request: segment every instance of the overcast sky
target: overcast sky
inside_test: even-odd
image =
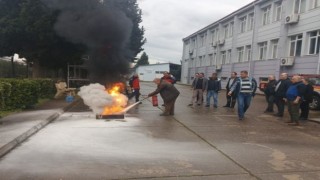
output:
[[[148,54],[150,63],[154,63],[161,62],[159,63],[167,62],[180,63],[182,55],[182,39],[208,25],[242,7],[253,1],[254,0],[138,0],[139,6],[143,12],[143,20],[142,25],[146,28],[145,37],[147,38],[147,42],[144,46],[145,52]]]

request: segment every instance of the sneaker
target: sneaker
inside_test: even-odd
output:
[[[193,104],[188,104],[188,106],[193,106]]]
[[[199,106],[202,104],[197,104]]]
[[[222,106],[225,107],[231,107],[227,105],[224,105],[226,106]]]
[[[206,105],[205,107],[210,107],[210,105]]]
[[[216,105],[214,105],[214,108],[218,108],[218,106]]]

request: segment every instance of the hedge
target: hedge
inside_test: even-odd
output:
[[[55,92],[55,88],[53,80],[47,79],[0,79],[0,96],[1,102],[0,106],[1,110],[23,109],[32,107],[38,102],[39,98],[52,98]]]

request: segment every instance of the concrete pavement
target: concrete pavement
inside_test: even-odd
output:
[[[0,177],[7,179],[166,179],[170,180],[179,179],[290,179],[320,179],[320,163],[319,159],[320,141],[319,124],[307,122],[300,127],[291,127],[284,123],[288,117],[276,118],[269,114],[262,114],[265,107],[264,98],[256,96],[246,116],[245,121],[238,121],[236,112],[221,107],[225,102],[224,94],[219,95],[219,105],[217,109],[200,106],[188,107],[191,94],[189,87],[177,85],[181,93],[176,105],[176,115],[172,117],[159,117],[160,109],[152,107],[150,102],[146,101],[141,105],[129,111],[124,120],[96,120],[94,115],[87,107],[80,104],[74,106],[55,121],[33,136],[26,142],[0,159]],[[143,83],[142,95],[155,89],[155,85],[148,83]],[[312,112],[312,117],[317,117],[319,112]]]
[[[29,137],[44,127],[51,122],[56,119],[65,111],[76,103],[70,104],[71,103],[66,103],[64,99],[60,99],[58,100],[51,100],[40,105],[34,109],[13,114],[0,119],[1,122],[0,127],[0,157],[2,157],[28,138]]]

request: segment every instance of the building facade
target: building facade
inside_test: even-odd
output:
[[[158,64],[142,65],[138,66],[135,71],[139,76],[139,79],[142,81],[152,81],[156,78],[160,78],[162,77],[164,72],[169,72],[179,80],[179,76],[181,72],[181,65],[170,63],[164,63],[162,64]]]
[[[320,0],[256,0],[234,12],[200,30],[183,39],[183,48],[182,63],[181,82],[187,84],[192,82],[195,73],[203,72],[209,77],[213,72],[217,72],[222,81],[223,87],[226,83],[228,78],[232,72],[239,72],[242,70],[248,70],[251,76],[255,77],[257,81],[266,79],[270,75],[275,75],[277,78],[282,71],[291,74],[301,73],[306,74],[319,74],[320,70],[320,59],[319,55],[320,43]]]

